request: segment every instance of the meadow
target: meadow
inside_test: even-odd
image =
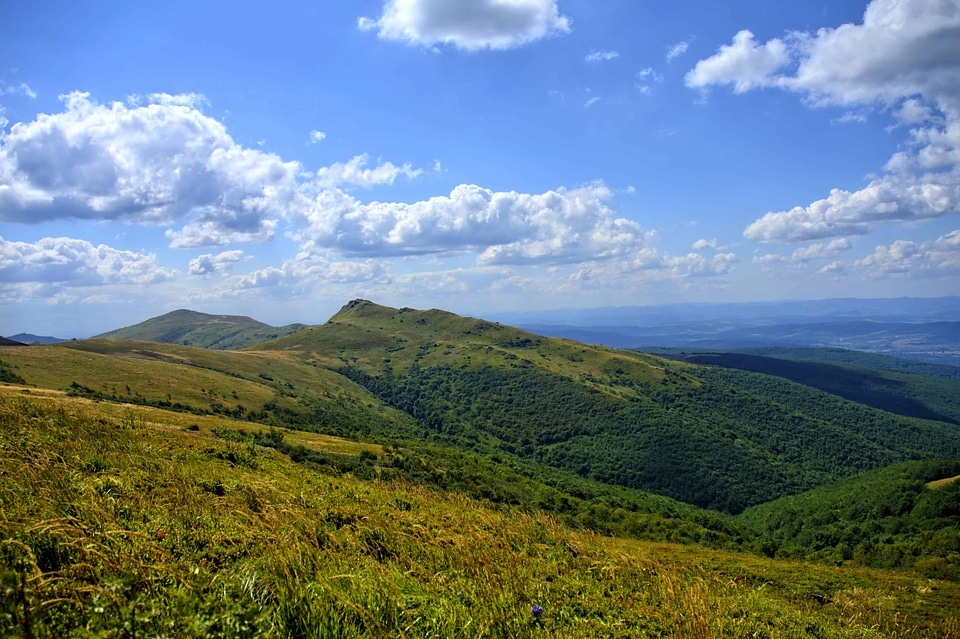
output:
[[[363,480],[293,462],[286,456],[252,442],[218,437],[215,430],[236,421],[66,396],[64,392],[0,385],[0,589],[0,626],[6,636],[55,637],[960,637],[960,584],[910,574],[776,560],[745,553],[609,537],[564,526],[553,516],[519,507],[492,504],[400,481]],[[315,434],[284,432],[312,450],[370,456],[378,451]]]

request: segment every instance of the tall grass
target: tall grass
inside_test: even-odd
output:
[[[613,539],[565,529],[554,518],[506,508],[493,509],[456,494],[443,494],[414,486],[320,475],[269,450],[144,421],[135,411],[120,416],[78,399],[29,399],[0,388],[0,628],[5,636],[27,637],[605,637],[959,637],[960,586],[903,575],[827,568],[677,546]],[[821,589],[831,602],[821,606],[808,594]]]

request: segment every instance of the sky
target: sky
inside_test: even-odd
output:
[[[839,298],[960,295],[960,0],[892,0],[777,3],[743,0],[674,3],[628,0],[361,0],[354,2],[65,2],[7,3],[0,27],[0,333],[87,337],[178,309],[246,315],[271,324],[323,323],[351,298],[486,317],[498,312],[695,302]]]

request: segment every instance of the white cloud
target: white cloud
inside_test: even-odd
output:
[[[741,93],[757,86],[765,86],[773,82],[770,75],[791,60],[787,46],[782,40],[774,39],[761,46],[755,39],[753,33],[748,30],[742,30],[734,36],[732,44],[721,46],[717,54],[712,57],[698,62],[694,69],[687,73],[685,80],[688,87],[703,88],[713,84],[723,84],[732,83],[736,92]]]
[[[960,106],[960,4],[954,0],[874,0],[866,7],[862,24],[844,24],[837,28],[823,28],[814,33],[790,33],[786,40],[775,38],[761,45],[748,30],[739,31],[731,45],[722,46],[715,56],[699,62],[687,76],[688,87],[703,87],[716,84],[733,84],[738,93],[758,86],[776,86],[804,93],[815,104],[858,104],[878,101],[890,104],[906,97],[922,95]]]
[[[745,237],[763,242],[783,241],[792,242],[869,233],[881,224],[925,219],[960,212],[960,5],[956,0],[874,0],[867,7],[861,24],[847,24],[810,33],[796,33],[760,45],[749,31],[740,31],[731,46],[722,47],[716,56],[700,61],[686,77],[688,86],[701,88],[716,84],[733,84],[737,93],[756,87],[777,87],[801,93],[810,105],[880,105],[904,124],[915,126],[904,148],[886,163],[885,173],[873,179],[867,187],[854,191],[835,187],[827,198],[785,211],[770,212],[744,229]],[[864,111],[850,111],[838,121],[861,120]]]
[[[248,259],[242,250],[231,250],[222,252],[216,255],[210,254],[203,254],[194,259],[189,261],[189,273],[192,275],[205,275],[213,273],[222,273],[226,271],[235,263],[241,262]]]
[[[34,283],[68,285],[72,287],[111,285],[141,285],[154,284],[175,277],[176,271],[160,267],[155,255],[120,250],[104,245],[96,246],[84,240],[63,237],[55,238],[46,237],[34,243],[10,241],[0,238],[0,283],[7,284]]]
[[[357,26],[362,30],[375,30],[381,39],[401,41],[411,44],[431,47],[440,44],[451,44],[463,50],[507,49],[530,43],[551,35],[567,33],[570,29],[570,20],[560,14],[555,0],[387,0],[378,19],[360,18]]]
[[[716,238],[708,239],[702,238],[694,242],[692,246],[693,250],[701,251],[706,249],[718,250],[718,242]]]
[[[587,108],[595,104],[601,100],[601,98],[596,96],[590,98],[583,104],[584,108]]]
[[[647,67],[638,72],[637,77],[642,81],[648,81],[663,82],[663,76],[655,71],[652,67]]]
[[[5,95],[22,95],[34,99],[37,97],[37,93],[28,86],[27,84],[22,82],[14,85],[11,85],[1,80],[0,81],[0,96]]]
[[[956,277],[960,272],[960,228],[941,236],[935,240],[918,244],[912,241],[898,240],[887,246],[877,246],[873,254],[855,262],[855,266],[861,268],[869,277],[882,278],[893,275],[902,275],[912,277]]]
[[[920,179],[909,176],[890,175],[876,179],[866,188],[853,192],[833,188],[829,197],[815,202],[806,207],[796,207],[789,211],[768,213],[748,226],[743,233],[746,238],[762,242],[799,242],[832,237],[867,234],[881,223],[932,218],[955,212],[960,201],[960,182],[955,174],[933,173]]]
[[[615,59],[620,55],[615,51],[593,51],[585,57],[585,61],[590,62],[609,61]]]
[[[311,130],[309,136],[310,143],[315,144],[325,139],[326,137],[326,133],[322,131],[318,130]]]
[[[199,99],[196,95],[178,96],[152,95],[158,102],[135,108],[119,102],[103,106],[91,101],[88,94],[76,92],[64,97],[65,110],[58,114],[38,116],[33,122],[15,124],[0,143],[0,221],[30,223],[69,218],[120,221],[153,225],[168,224],[193,214],[215,245],[243,239],[268,239],[272,234],[271,217],[283,212],[295,195],[295,177],[300,169],[297,163],[283,163],[278,156],[239,147],[227,133],[223,125],[193,108]],[[193,234],[192,227],[174,235]]]
[[[768,254],[755,257],[753,261],[760,264],[768,264],[786,262],[797,264],[805,264],[811,261],[829,259],[836,256],[839,252],[851,249],[851,244],[847,238],[839,238],[826,243],[815,243],[795,249],[789,257],[777,254]]]
[[[668,48],[666,55],[666,60],[669,62],[678,57],[684,53],[688,50],[689,44],[687,41],[681,41]]]
[[[539,262],[567,263],[593,259],[607,259],[636,250],[651,237],[634,222],[615,217],[608,204],[613,195],[603,184],[595,184],[580,189],[551,191],[541,194],[495,192],[473,185],[459,185],[447,197],[440,196],[411,204],[388,202],[363,203],[337,189],[327,189],[318,194],[305,220],[307,228],[294,237],[308,245],[338,250],[346,254],[386,256],[451,253],[479,251],[482,264]]]
[[[369,158],[368,154],[361,154],[344,163],[336,163],[330,166],[319,169],[316,173],[315,185],[321,188],[332,188],[344,185],[353,185],[368,188],[379,185],[392,184],[398,176],[402,175],[410,179],[415,179],[423,173],[422,169],[413,169],[411,164],[407,163],[399,167],[389,162],[382,162],[372,168],[366,168]]]

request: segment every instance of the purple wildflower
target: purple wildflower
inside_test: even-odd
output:
[[[535,618],[539,619],[539,618],[543,611],[543,609],[540,605],[536,604],[529,609],[531,613]]]

